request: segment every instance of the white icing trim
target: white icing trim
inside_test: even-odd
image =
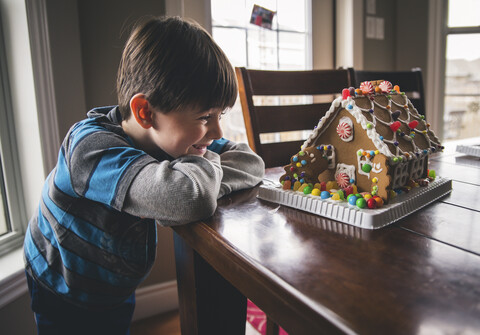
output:
[[[379,163],[373,163],[369,157],[361,155],[358,155],[358,151],[364,151],[369,152],[373,150],[368,150],[360,149],[358,150],[357,151],[358,173],[367,176],[370,180],[370,175],[372,172],[375,173],[379,173],[383,170],[381,164]],[[371,170],[368,172],[366,172],[362,170],[362,166],[366,164],[368,164],[371,166]]]
[[[348,165],[343,163],[339,163],[338,165],[337,163],[337,167],[335,175],[335,179],[336,179],[338,174],[340,173],[344,173],[348,175],[350,179],[352,179],[356,180],[355,170],[355,166],[353,165]]]

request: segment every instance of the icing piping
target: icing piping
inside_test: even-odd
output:
[[[333,101],[325,116],[320,119],[318,124],[302,146],[304,148],[310,145],[315,139],[320,134],[328,128],[327,122],[331,123],[333,119],[332,114],[335,113],[340,106],[348,111],[356,120],[366,132],[368,137],[370,138],[379,152],[390,158],[391,162],[395,163],[404,159],[419,159],[431,152],[433,145],[440,146],[439,140],[434,134],[430,132],[433,138],[429,137],[428,125],[419,115],[418,111],[415,109],[406,95],[393,90],[389,95],[403,95],[405,103],[402,105],[392,100],[390,96],[387,96],[388,101],[388,105],[384,106],[373,100],[369,100],[371,105],[369,109],[364,109],[357,106],[354,99],[350,96],[345,99],[340,96]],[[411,142],[414,151],[403,151],[397,144],[393,154],[386,143],[393,145],[397,142],[397,133],[394,132],[392,140],[382,139],[376,130],[377,122],[389,126],[389,123],[378,118],[373,114],[368,111],[377,107],[386,110],[391,114],[392,105],[404,108],[407,115],[407,120],[397,120],[407,125],[414,119],[423,124],[426,130],[422,131],[416,128],[412,129],[413,136],[403,136],[407,140]],[[412,137],[418,135],[423,136],[428,144],[429,149],[420,150],[416,144]],[[368,113],[372,116],[372,121],[368,120],[362,113]],[[391,115],[391,122],[395,121]]]

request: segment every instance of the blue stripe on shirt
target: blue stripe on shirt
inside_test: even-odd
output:
[[[116,196],[116,190],[126,170],[131,167],[133,162],[139,158],[145,155],[145,153],[133,148],[121,147],[119,148],[111,148],[106,152],[103,155],[97,166],[90,177],[88,188],[85,194],[86,198],[112,206]]]

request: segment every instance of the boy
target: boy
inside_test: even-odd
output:
[[[211,216],[215,211],[217,198],[236,190],[253,186],[261,182],[264,172],[264,162],[244,144],[236,144],[223,139],[219,121],[223,111],[234,104],[237,93],[235,74],[225,55],[206,32],[196,24],[177,18],[152,18],[138,25],[133,31],[124,49],[117,77],[118,106],[98,108],[88,112],[88,118],[71,127],[61,147],[57,165],[46,179],[38,212],[29,223],[24,246],[27,277],[39,334],[128,334],[134,307],[134,290],[147,275],[155,258],[156,236],[156,222],[163,226],[183,224]]]

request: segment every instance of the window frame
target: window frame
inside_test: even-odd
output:
[[[277,22],[276,28],[272,28],[271,31],[275,33],[276,37],[276,45],[275,49],[276,53],[276,69],[268,68],[268,70],[278,70],[279,66],[279,52],[280,54],[279,39],[280,33],[290,33],[297,34],[305,36],[305,70],[311,70],[313,65],[312,48],[312,19],[311,15],[312,9],[312,0],[305,0],[305,14],[306,32],[284,29],[280,29]],[[221,25],[215,24],[213,16],[211,16],[211,21],[212,37],[214,28],[233,29],[243,30],[245,33],[245,50],[246,54],[245,57],[246,63],[245,67],[249,68],[249,56],[248,52],[249,48],[248,43],[249,31],[255,31],[247,26],[225,25]]]
[[[426,95],[427,115],[429,115],[429,122],[435,130],[438,137],[444,140],[444,128],[445,100],[446,54],[446,44],[447,36],[453,34],[459,34],[478,33],[477,27],[448,27],[448,0],[440,0],[438,1],[429,1],[429,27],[428,54],[427,59],[429,66],[426,83]]]
[[[7,233],[0,236],[0,257],[19,247],[23,244],[24,236],[28,222],[27,222],[20,171],[20,167],[15,132],[15,126],[10,89],[5,45],[2,22],[0,17],[0,158],[2,175],[0,179],[1,184],[0,187],[4,199],[7,229]]]

